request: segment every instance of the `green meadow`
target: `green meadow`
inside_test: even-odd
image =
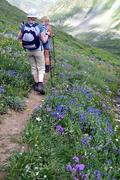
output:
[[[55,37],[54,36],[55,46],[55,56],[53,73],[53,77],[49,79],[46,85],[46,95],[42,107],[36,108],[31,117],[24,132],[21,143],[27,145],[27,151],[23,152],[17,152],[12,156],[7,169],[7,180],[41,180],[45,179],[50,180],[96,180],[100,179],[105,180],[118,180],[120,177],[119,169],[120,165],[119,157],[120,153],[119,136],[119,127],[115,120],[115,114],[113,110],[113,100],[120,85],[120,59],[118,56],[108,52],[85,44],[69,35],[54,27]],[[19,25],[20,19],[26,17],[23,13],[2,0],[0,4],[5,6],[0,12],[3,17],[1,34],[0,48],[1,46],[0,70],[1,74],[0,79],[0,114],[8,113],[6,112],[10,109],[14,109],[16,111],[23,111],[25,106],[24,98],[27,97],[33,85],[33,80],[30,73],[30,67],[26,57],[26,53],[22,48],[21,43],[8,36],[6,37],[3,31],[13,33],[13,38],[19,29]]]

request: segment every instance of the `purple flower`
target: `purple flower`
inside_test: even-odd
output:
[[[53,112],[52,115],[58,119],[58,120],[63,119],[64,115],[65,114],[61,114],[57,111]]]
[[[71,159],[75,162],[78,163],[79,161],[79,157],[75,156]]]
[[[56,132],[59,134],[63,134],[64,130],[64,129],[61,125],[57,125],[56,128]]]
[[[74,176],[74,180],[79,180],[79,178],[75,177]]]
[[[101,114],[100,110],[93,107],[88,107],[87,110],[89,113],[93,113],[95,115],[101,115]]]
[[[66,169],[68,172],[72,172],[73,170],[72,166],[71,165],[67,165],[66,168]]]
[[[0,86],[0,94],[4,93],[5,91],[4,87]]]
[[[7,73],[7,75],[11,77],[15,77],[17,74],[15,70],[8,70]]]
[[[90,146],[89,141],[89,139],[88,138],[84,138],[80,141],[82,141],[82,143],[88,147]]]
[[[96,180],[101,180],[101,172],[99,170],[95,170],[94,173],[96,177]]]
[[[57,117],[58,120],[63,119],[64,115],[63,117],[63,114],[58,114]]]
[[[56,110],[62,112],[64,110],[64,106],[62,105],[58,106],[57,105]]]
[[[79,171],[77,172],[84,170],[85,166],[84,164],[77,164],[75,167],[76,171]]]
[[[88,178],[88,174],[83,174],[82,176],[82,180],[87,180]]]
[[[53,116],[57,116],[59,113],[55,111],[53,112],[52,113]]]
[[[49,112],[53,110],[49,107],[47,107],[47,111]]]

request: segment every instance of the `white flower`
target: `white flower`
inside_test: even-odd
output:
[[[29,167],[31,166],[27,165],[24,167],[29,170],[31,168]]]
[[[33,168],[36,170],[38,170],[38,167]]]
[[[40,119],[42,118],[38,117],[37,116],[36,121],[40,122],[42,120]]]
[[[39,174],[39,172],[36,172],[36,176],[40,175]]]

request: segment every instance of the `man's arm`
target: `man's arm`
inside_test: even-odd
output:
[[[46,43],[48,39],[49,36],[43,32],[41,32],[40,37],[40,41],[41,39],[43,43]]]
[[[21,30],[18,34],[18,39],[20,39],[21,41],[22,37],[22,33]]]

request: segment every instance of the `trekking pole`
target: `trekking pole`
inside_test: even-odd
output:
[[[51,44],[52,47],[50,48],[50,51],[49,51],[49,58],[50,58],[50,67],[52,67],[50,70],[50,79],[51,79],[51,85],[53,86],[53,74],[54,74],[54,66],[55,66],[55,61],[57,61],[55,60],[54,34],[51,39],[52,39]],[[52,62],[53,61],[53,63]],[[52,67],[53,66],[53,67]]]
[[[52,58],[53,60],[52,55],[52,48],[50,48],[49,53],[50,65],[50,76],[51,82],[51,86],[53,86],[53,82],[52,77],[53,79],[53,73],[51,68],[52,66]],[[53,44],[52,45],[53,47]]]
[[[55,52],[55,46],[54,39],[55,35],[53,35],[52,38],[53,49],[53,53],[54,65],[56,63]]]

